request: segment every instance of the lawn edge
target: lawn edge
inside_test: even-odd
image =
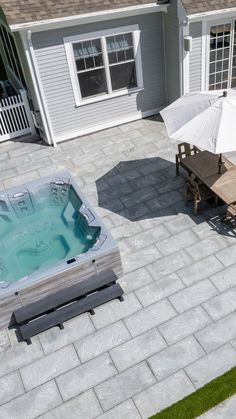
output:
[[[205,385],[189,395],[154,415],[148,419],[193,419],[201,415],[216,406],[236,393],[236,367],[235,367]]]

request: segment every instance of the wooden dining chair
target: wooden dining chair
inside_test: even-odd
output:
[[[184,165],[184,159],[200,152],[200,150],[195,146],[185,142],[178,144],[178,154],[176,154],[176,174],[178,177],[179,173],[179,166],[184,167],[182,168],[186,169]]]
[[[236,203],[231,203],[233,204],[228,205],[226,212],[225,221],[228,221],[233,223],[233,225],[236,221]]]
[[[187,204],[189,200],[194,200],[194,212],[197,216],[198,209],[198,205],[202,202],[206,201],[210,199],[215,198],[215,204],[217,205],[218,201],[218,197],[205,185],[198,180],[194,175],[191,175],[186,177],[186,202]]]

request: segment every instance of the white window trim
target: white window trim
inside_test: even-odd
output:
[[[138,25],[134,25],[93,32],[85,34],[72,36],[63,38],[68,65],[75,99],[75,103],[77,107],[121,96],[139,92],[144,89],[143,84],[143,79],[141,55],[140,40],[140,31]],[[110,36],[127,33],[129,33],[132,32],[133,37],[134,53],[137,82],[137,87],[130,89],[123,89],[116,92],[96,96],[86,99],[82,99],[77,73],[73,49],[73,43],[87,41],[93,39],[101,39],[104,60],[105,70],[107,73],[109,64],[108,61],[108,56],[106,50],[106,46],[105,37]],[[108,91],[111,91],[111,86],[109,86],[109,79],[107,76],[108,86]]]
[[[201,84],[201,91],[205,91],[208,90],[207,85],[207,77],[209,78],[208,68],[209,64],[209,45],[208,28],[208,24],[205,20],[202,23],[202,65]]]
[[[227,23],[231,23],[233,28],[236,17],[231,17],[226,18],[218,20],[210,20],[206,23],[203,26],[203,34],[205,34],[205,42],[203,48],[202,62],[203,68],[203,74],[204,76],[202,80],[203,90],[208,90],[209,88],[209,75],[210,53],[210,27],[215,26]],[[231,69],[232,51],[232,45],[231,43],[230,50],[230,58],[229,56],[230,63],[230,67]],[[230,83],[231,81],[231,77],[232,75],[230,73]],[[202,38],[202,42],[204,42],[203,40]],[[204,52],[205,49],[205,54]]]

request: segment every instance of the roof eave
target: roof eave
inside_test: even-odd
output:
[[[89,13],[59,18],[24,23],[16,24],[9,24],[10,29],[14,32],[18,32],[25,31],[29,30],[33,32],[43,31],[53,29],[78,25],[83,24],[90,23],[124,17],[144,14],[160,12],[167,12],[168,3],[164,5],[160,5],[153,3],[148,4],[114,9],[112,10],[106,10],[98,12]]]
[[[205,20],[215,20],[220,18],[231,17],[236,15],[236,7],[232,7],[234,8],[231,8],[216,10],[205,12],[193,14],[188,14],[187,16],[189,21],[192,22],[200,21]]]

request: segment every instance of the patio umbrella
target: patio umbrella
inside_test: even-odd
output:
[[[171,138],[193,144],[198,147],[216,154],[220,154],[219,159],[219,174],[222,163],[222,157],[221,153],[228,152],[236,150],[236,91],[232,89],[228,89],[227,91],[219,90],[195,93],[190,93],[183,96],[161,111],[160,113],[166,125],[168,134]]]

